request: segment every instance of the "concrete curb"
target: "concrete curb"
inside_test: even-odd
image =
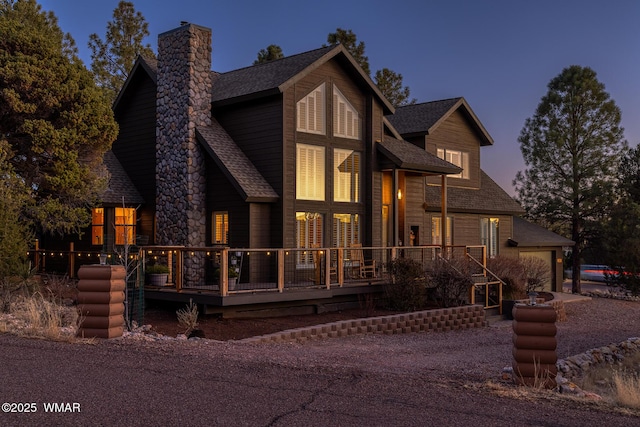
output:
[[[381,334],[398,334],[416,332],[444,332],[454,330],[483,327],[488,326],[482,305],[469,305],[467,306],[429,310],[377,317],[348,320],[283,331],[271,334],[248,338],[238,341],[245,343],[267,343],[300,342],[330,338],[374,333]]]

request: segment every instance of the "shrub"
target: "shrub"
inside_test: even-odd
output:
[[[463,305],[467,303],[467,298],[470,289],[473,285],[473,281],[468,270],[468,264],[454,259],[450,260],[438,259],[433,264],[426,272],[428,282],[433,291],[433,297],[438,304],[443,307],[453,307]]]
[[[526,292],[538,291],[542,291],[545,283],[547,283],[550,279],[550,270],[548,265],[542,259],[530,256],[527,256],[519,259],[524,272],[525,284],[525,288]]]
[[[421,263],[409,258],[398,258],[387,263],[387,269],[391,278],[384,286],[384,292],[389,308],[404,311],[408,311],[422,309],[426,306],[426,285],[425,275]]]
[[[153,264],[146,267],[146,271],[144,271],[148,274],[168,274],[169,270],[168,266],[161,264]]]
[[[522,264],[519,258],[502,256],[499,255],[486,261],[488,270],[494,274],[505,283],[505,287],[503,293],[505,299],[514,299],[514,300],[527,298],[526,275]]]

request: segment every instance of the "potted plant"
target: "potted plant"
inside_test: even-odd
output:
[[[229,290],[235,290],[237,281],[238,273],[235,267],[229,267],[228,272],[228,278]]]
[[[154,286],[165,286],[167,283],[169,270],[168,266],[161,264],[154,264],[146,267],[146,273],[148,277],[148,284]]]

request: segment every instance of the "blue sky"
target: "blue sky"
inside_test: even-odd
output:
[[[589,66],[596,71],[600,80],[622,111],[622,124],[631,147],[640,143],[640,0],[461,0],[455,1],[433,0],[344,0],[337,2],[294,0],[249,1],[245,0],[133,0],[135,7],[147,20],[151,34],[147,41],[156,52],[157,35],[178,26],[181,20],[211,28],[213,33],[213,70],[226,71],[250,65],[256,58],[258,51],[273,43],[281,46],[286,56],[317,48],[326,42],[327,35],[339,27],[352,30],[365,45],[372,72],[385,67],[403,75],[405,84],[411,88],[411,96],[421,102],[464,96],[496,143],[481,152],[482,168],[507,191],[513,195],[512,181],[517,171],[525,168],[517,140],[526,118],[532,116],[551,79],[569,65]],[[102,38],[119,0],[38,0],[44,10],[54,11],[62,30],[71,34],[79,48],[81,57],[90,67],[90,51],[87,46],[89,34],[96,33]]]

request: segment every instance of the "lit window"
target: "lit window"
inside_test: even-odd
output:
[[[228,212],[214,212],[213,215],[213,240],[212,238],[214,244],[228,244]]]
[[[334,85],[333,90],[333,132],[334,136],[353,139],[360,139],[360,123],[359,114],[342,93]]]
[[[299,200],[312,200],[325,201],[325,148],[318,146],[302,144],[297,144],[296,171],[296,198]]]
[[[469,153],[460,151],[437,148],[437,157],[447,161],[461,168],[462,168],[462,172],[458,174],[452,175],[448,175],[449,177],[456,178],[469,179]]]
[[[302,99],[297,102],[297,131],[316,134],[325,134],[325,84],[323,83]]]
[[[360,243],[359,222],[359,214],[333,214],[333,247],[348,247]]]
[[[437,216],[432,216],[432,236],[431,243],[435,245],[442,245],[442,237],[441,217]],[[448,216],[446,222],[446,245],[452,245],[453,243],[452,236],[453,238],[453,232],[452,228],[453,221],[452,217]]]
[[[360,153],[352,150],[336,149],[334,151],[334,201],[341,202],[359,202],[360,157]]]
[[[91,239],[92,245],[103,245],[104,241],[104,208],[93,208],[92,211],[92,235]]]
[[[117,208],[115,210],[115,245],[132,245],[136,244],[135,237],[136,212],[135,208]]]
[[[323,219],[322,214],[311,212],[296,212],[296,234],[297,248],[315,248],[323,246]],[[313,254],[309,251],[297,251],[297,265],[313,266]]]
[[[499,218],[481,218],[481,244],[487,247],[487,256],[492,258],[498,255],[499,229]]]

